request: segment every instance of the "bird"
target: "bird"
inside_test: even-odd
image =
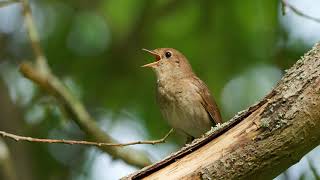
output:
[[[141,66],[152,68],[156,75],[157,80],[156,83],[156,99],[158,106],[159,104],[161,114],[167,121],[170,126],[180,134],[186,137],[187,141],[186,143],[189,143],[196,138],[198,138],[211,129],[211,127],[222,122],[221,114],[217,105],[206,84],[194,73],[188,60],[182,53],[175,49],[171,48],[159,48],[152,50],[142,49],[155,57],[155,61],[151,63]]]

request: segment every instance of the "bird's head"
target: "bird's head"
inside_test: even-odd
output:
[[[189,76],[193,74],[192,69],[188,61],[184,55],[177,50],[176,50],[172,48],[160,48],[152,50],[142,49],[145,51],[149,53],[155,57],[155,61],[151,63],[141,66],[144,67],[150,67],[156,72],[158,80],[159,79],[165,78],[169,77],[176,78],[181,78]]]

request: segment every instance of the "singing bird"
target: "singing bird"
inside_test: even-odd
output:
[[[159,49],[152,50],[142,49],[155,57],[155,62],[150,63],[141,67],[149,67],[153,69],[156,74],[157,80],[157,87],[156,98],[161,112],[163,116],[174,129],[187,137],[187,143],[199,137],[209,130],[217,123],[222,123],[220,112],[206,84],[195,75],[186,57],[181,53],[179,51],[172,48],[157,48]]]

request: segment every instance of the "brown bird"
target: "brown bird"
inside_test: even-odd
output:
[[[155,57],[157,61],[141,66],[144,67],[150,67],[155,71],[157,78],[157,102],[160,107],[160,111],[164,117],[173,128],[179,132],[187,136],[187,143],[199,137],[209,130],[210,130],[212,126],[218,123],[222,123],[221,115],[218,108],[205,83],[196,76],[191,67],[187,59],[183,54],[176,50],[171,48],[157,48],[159,49],[152,50],[142,49]]]

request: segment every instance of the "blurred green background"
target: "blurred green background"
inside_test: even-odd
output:
[[[246,108],[267,94],[291,65],[320,39],[320,24],[298,16],[290,11],[283,17],[280,2],[273,0],[237,0],[221,1],[201,0],[197,1],[185,0],[98,0],[94,1],[74,0],[65,1],[51,0],[32,0],[31,5],[33,14],[41,39],[41,43],[53,72],[60,77],[76,96],[81,99],[91,114],[96,118],[103,129],[121,142],[146,139],[155,139],[164,135],[170,128],[161,116],[155,101],[155,74],[150,70],[139,67],[154,60],[142,50],[142,48],[153,49],[161,47],[171,47],[180,50],[189,60],[198,76],[206,82],[218,103],[225,121],[229,120],[235,113]],[[34,60],[26,32],[19,3],[0,8],[0,130],[35,137],[75,139],[83,139],[86,135],[60,110],[56,101],[18,73],[18,64],[24,60]],[[119,160],[113,160],[106,154],[92,147],[27,143],[17,143],[7,139],[0,139],[0,179],[6,179],[5,174],[13,174],[17,179],[34,180],[43,180],[68,179],[81,180],[116,179],[137,170]],[[276,179],[316,179],[316,174],[320,172],[320,148],[318,147],[300,162]],[[182,146],[180,137],[174,136],[169,143],[154,146],[148,145],[138,145],[133,147],[148,152],[154,161],[159,160]],[[320,2],[316,0],[307,0],[302,2],[291,0],[290,2],[307,14],[320,17]]]

